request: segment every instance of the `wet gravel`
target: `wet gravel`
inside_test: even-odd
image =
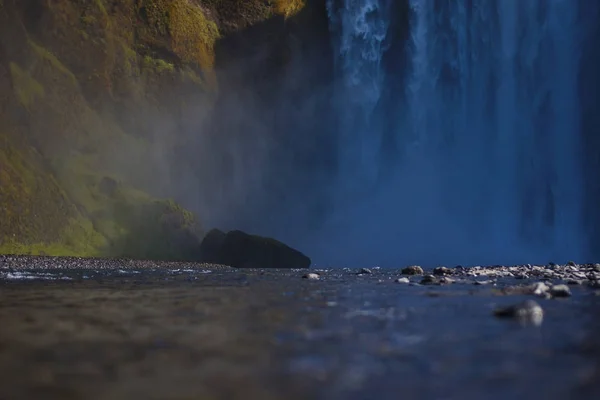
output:
[[[598,264],[572,265],[469,267],[425,269],[400,267],[392,269],[239,270],[220,265],[146,261],[0,256],[0,399],[128,399],[133,398],[156,399],[369,399],[465,399],[598,398],[600,383],[600,270]]]

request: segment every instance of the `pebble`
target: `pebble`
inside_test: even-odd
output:
[[[408,278],[404,277],[403,278],[399,278],[395,280],[396,283],[407,284],[411,283],[410,282],[410,280]]]
[[[372,271],[370,269],[366,268],[362,268],[359,272],[358,274],[372,274]]]
[[[310,273],[303,275],[302,279],[315,280],[320,280],[320,275],[315,273]]]
[[[582,285],[583,283],[583,281],[582,280],[572,279],[568,279],[566,283],[569,285]]]
[[[424,273],[424,271],[422,267],[418,266],[410,266],[403,269],[401,270],[402,274],[407,275],[423,275]]]
[[[526,300],[526,301],[507,307],[499,308],[494,311],[494,315],[498,317],[514,318],[522,322],[531,323],[535,325],[540,325],[543,320],[543,309],[538,303],[532,300]]]
[[[572,296],[570,288],[566,285],[560,284],[562,285],[557,285],[553,286],[550,290],[550,294],[554,297],[568,297]]]
[[[550,290],[549,286],[542,282],[536,282],[538,283],[534,283],[531,287],[532,294],[533,294],[537,296],[545,296],[546,293]]]
[[[452,274],[452,270],[451,269],[444,266],[439,266],[441,267],[437,267],[433,270],[433,274],[436,275],[448,275]]]
[[[600,264],[594,264],[593,269],[596,272],[600,272]]]
[[[420,283],[423,285],[433,285],[441,283],[436,279],[436,277],[432,275],[425,275],[421,281]]]
[[[495,281],[489,280],[485,280],[483,281],[474,281],[474,285],[488,285],[493,283]]]

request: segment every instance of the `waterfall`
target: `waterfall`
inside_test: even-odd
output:
[[[339,107],[348,107],[340,127],[340,153],[346,164],[355,167],[340,170],[340,182],[355,182],[358,177],[372,176],[379,166],[380,124],[374,117],[403,119],[394,133],[403,144],[393,176],[366,199],[358,199],[352,207],[340,206],[331,228],[331,236],[341,235],[339,242],[352,249],[346,258],[337,254],[326,258],[334,262],[376,262],[392,266],[396,262],[447,263],[504,263],[564,261],[585,256],[585,239],[582,233],[583,181],[577,78],[581,53],[578,2],[570,0],[408,0],[411,14],[409,51],[411,56],[409,70],[396,73],[407,73],[406,96],[397,96],[409,116],[405,119],[392,112],[373,114],[389,73],[382,64],[387,30],[392,13],[382,11],[385,6],[381,0],[329,0],[343,96]],[[399,109],[388,103],[387,110]]]
[[[386,0],[326,0],[331,22],[331,28],[334,32],[336,52],[336,63],[340,78],[337,103],[340,126],[340,142],[345,144],[340,148],[342,155],[340,169],[345,176],[352,176],[352,179],[346,180],[348,190],[360,188],[377,177],[378,171],[378,161],[381,144],[381,136],[377,122],[372,117],[381,96],[384,76],[381,65],[389,23],[386,14],[389,9]]]

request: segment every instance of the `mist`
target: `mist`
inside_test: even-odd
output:
[[[590,172],[583,167],[585,137],[590,136],[579,109],[593,100],[581,98],[578,87],[584,39],[590,34],[581,3],[501,2],[449,0],[436,5],[428,1],[342,0],[310,3],[309,9],[288,20],[275,20],[218,41],[216,51],[217,94],[211,110],[189,116],[186,139],[173,157],[165,157],[164,164],[173,171],[170,185],[184,205],[197,212],[205,228],[242,229],[252,233],[275,237],[308,254],[316,267],[475,265],[585,261],[594,254],[585,204],[590,201]]]

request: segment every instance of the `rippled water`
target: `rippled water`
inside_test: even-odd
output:
[[[491,315],[496,306],[518,302],[525,297],[494,295],[492,287],[467,285],[433,286],[411,286],[393,283],[398,271],[374,271],[373,275],[357,276],[354,271],[334,270],[323,272],[321,281],[302,280],[303,271],[209,269],[195,266],[182,268],[127,269],[19,270],[0,269],[0,399],[40,398],[55,399],[166,399],[383,399],[416,398],[439,399],[598,398],[600,383],[600,299],[591,288],[572,287],[574,297],[558,300],[537,300],[546,312],[542,326],[524,326]]]

